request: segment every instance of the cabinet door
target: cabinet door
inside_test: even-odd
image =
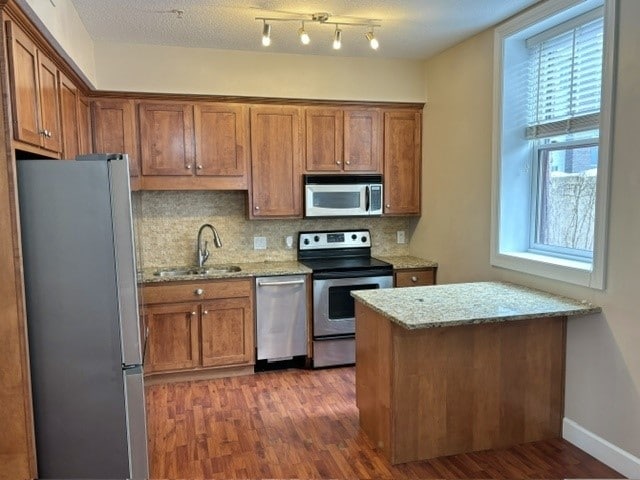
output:
[[[252,363],[254,354],[254,340],[253,315],[250,297],[213,300],[202,305],[201,326],[201,360],[202,366],[222,366]]]
[[[196,161],[196,175],[203,176],[237,177],[235,181],[239,183],[239,188],[246,188],[249,151],[249,142],[248,107],[242,105],[224,104],[195,104],[194,110]]]
[[[251,108],[251,145],[252,189],[250,197],[250,216],[254,218],[273,217],[302,217],[301,188],[301,163],[303,128],[301,109],[294,107],[263,106]]]
[[[146,348],[145,368],[146,372],[177,370],[197,367],[199,361],[198,356],[198,304],[180,304],[147,305],[145,314],[148,333]]]
[[[381,144],[382,140],[381,131],[381,116],[379,110],[344,110],[344,170],[358,172],[381,172],[381,157],[382,153]]]
[[[61,72],[58,72],[62,136],[62,157],[68,159],[73,159],[79,154],[79,141],[78,94],[76,86]]]
[[[22,141],[37,146],[41,146],[43,136],[40,121],[39,92],[38,83],[38,52],[34,43],[18,28],[11,22],[6,22],[9,45],[8,51],[10,62],[9,74],[12,90],[11,94],[13,119],[14,140]]]
[[[95,153],[125,153],[129,155],[130,171],[130,176],[139,176],[135,114],[132,101],[115,99],[94,100],[91,105],[93,130],[94,149]]]
[[[39,75],[41,124],[44,131],[42,146],[50,151],[61,152],[61,130],[60,111],[57,68],[54,63],[40,52],[38,52],[38,61]]]
[[[341,109],[306,108],[305,112],[306,154],[305,171],[310,172],[333,172],[342,170],[343,160],[343,113]]]
[[[385,184],[384,215],[415,215],[420,214],[421,202],[421,116],[420,112],[404,111],[387,111],[384,115],[384,174]]]
[[[142,103],[139,105],[140,125],[141,159],[142,175],[179,176],[192,176],[194,168],[194,144],[193,107],[187,104]]]
[[[91,137],[90,105],[88,99],[79,96],[77,105],[78,113],[77,112],[78,124],[78,146],[79,154],[88,154],[93,152]]]

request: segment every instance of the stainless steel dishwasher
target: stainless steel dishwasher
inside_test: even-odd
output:
[[[307,281],[305,275],[290,275],[284,276],[259,277],[255,279],[256,283],[256,324],[257,360],[273,361],[290,359],[297,356],[307,355],[308,334],[307,329]]]

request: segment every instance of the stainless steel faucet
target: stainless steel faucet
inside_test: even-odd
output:
[[[202,234],[205,229],[208,228],[212,231],[214,244],[216,248],[222,247],[222,242],[220,237],[216,229],[210,224],[203,224],[200,228],[198,232],[197,239],[197,247],[198,267],[203,267],[204,264],[209,257],[210,253],[208,249],[208,243],[206,240],[204,243],[204,248],[202,245]]]

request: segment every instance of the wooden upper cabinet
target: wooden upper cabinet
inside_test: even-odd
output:
[[[306,139],[306,153],[305,172],[381,172],[381,145],[382,141],[381,132],[381,116],[378,110],[368,110],[310,107],[305,109]]]
[[[193,109],[192,105],[175,103],[139,103],[141,158],[142,175],[171,176],[191,176],[194,169],[194,162],[195,158]]]
[[[78,129],[78,146],[79,154],[89,154],[93,152],[91,136],[91,121],[90,104],[87,98],[83,97],[78,97],[77,109]]]
[[[62,157],[68,159],[74,159],[79,153],[79,125],[78,92],[76,87],[62,72],[58,72],[62,134]]]
[[[135,114],[133,102],[129,100],[111,99],[100,99],[91,102],[91,108],[93,131],[94,153],[125,153],[129,155],[130,171],[130,176],[139,176],[137,139]]]
[[[384,215],[420,215],[421,206],[421,113],[416,111],[388,110],[384,114],[384,180],[385,184],[384,197]]]
[[[195,174],[199,176],[208,176],[219,177],[219,188],[229,188],[246,189],[248,185],[247,177],[250,148],[248,107],[244,105],[218,103],[199,103],[194,105],[195,142]]]
[[[11,90],[14,139],[36,147],[43,148],[57,153],[61,152],[61,137],[57,73],[57,67],[37,47],[35,43],[19,28],[10,21],[6,21],[8,44],[8,50],[10,63],[9,74]]]
[[[304,123],[301,109],[296,107],[260,106],[251,108],[251,159],[252,177],[250,199],[250,217],[255,218],[282,217],[302,217],[301,186],[302,180],[301,173]]]

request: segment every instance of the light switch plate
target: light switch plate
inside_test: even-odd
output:
[[[265,250],[267,247],[267,241],[266,237],[256,236],[254,238],[254,250]]]
[[[400,230],[396,232],[397,239],[397,243],[400,244],[404,244],[406,243],[405,232],[404,230]]]

